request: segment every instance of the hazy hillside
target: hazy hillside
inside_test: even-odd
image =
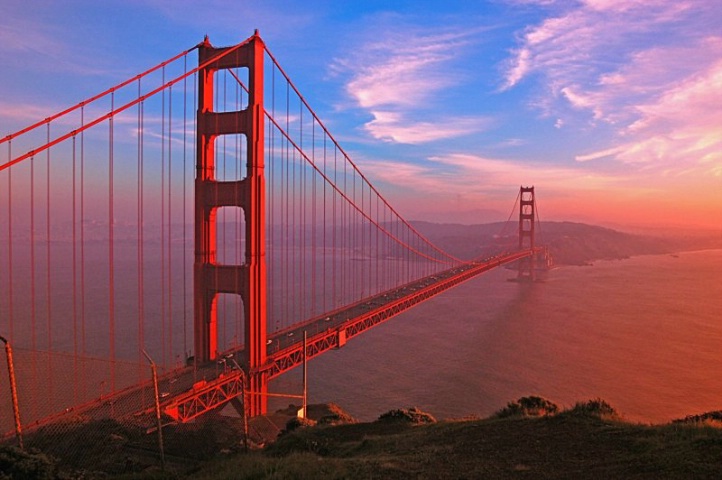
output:
[[[580,265],[596,260],[626,258],[634,255],[667,253],[708,248],[722,248],[722,238],[719,234],[699,235],[671,234],[664,236],[655,236],[631,234],[607,228],[572,222],[542,222],[537,234],[538,242],[548,245],[556,263]],[[502,222],[478,225],[440,224],[425,222],[413,222],[414,227],[440,247],[461,258],[468,259],[497,252],[501,249],[515,248],[518,244],[518,232],[515,224],[506,225]]]

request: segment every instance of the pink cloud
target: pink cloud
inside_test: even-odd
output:
[[[398,51],[381,63],[365,67],[346,87],[348,92],[362,108],[371,108],[390,105],[405,106],[414,106],[427,99],[436,92],[452,84],[452,80],[444,76],[436,66],[449,58],[436,48],[428,49],[413,53],[407,52],[405,48]]]
[[[474,32],[446,33],[431,35],[410,31],[395,31],[380,40],[376,39],[360,48],[350,59],[337,60],[333,68],[337,72],[351,71],[351,77],[346,86],[346,91],[358,106],[369,111],[374,118],[363,127],[373,138],[392,142],[416,144],[455,137],[483,129],[488,122],[485,118],[463,117],[446,117],[439,120],[439,113],[435,99],[442,90],[457,85],[463,81],[462,77],[454,72],[453,63],[459,53],[470,42],[469,38]]]
[[[639,1],[615,0],[590,0],[562,10],[555,16],[543,20],[540,24],[528,27],[520,39],[520,46],[512,52],[512,56],[507,62],[505,74],[505,88],[511,88],[533,72],[539,72],[546,78],[553,93],[573,83],[586,83],[579,80],[592,80],[609,73],[606,68],[624,64],[630,55],[644,54],[649,47],[649,39],[643,39],[645,35],[661,37],[667,35],[671,26],[678,26],[676,35],[696,39],[701,32],[696,24],[707,15],[715,15],[717,10],[704,1],[669,2],[665,0]],[[687,24],[681,23],[688,19],[695,19]],[[717,33],[707,27],[710,35]]]
[[[449,191],[448,186],[453,183],[455,194],[470,196],[484,196],[494,192],[507,192],[519,187],[519,183],[543,185],[547,192],[568,192],[573,185],[573,190],[583,190],[608,191],[615,188],[622,188],[631,180],[626,176],[616,175],[612,176],[596,173],[590,168],[580,166],[562,167],[552,164],[540,163],[530,168],[527,162],[519,160],[504,160],[463,153],[430,156],[424,164],[394,161],[374,160],[364,160],[360,162],[364,172],[394,187],[394,189],[413,190],[418,197]]]
[[[494,158],[462,153],[431,156],[426,161],[413,163],[394,161],[360,159],[359,165],[389,197],[406,217],[426,219],[433,213],[436,219],[451,218],[452,212],[467,211],[478,209],[492,210],[501,214],[498,218],[484,217],[484,221],[502,220],[513,204],[513,198],[520,185],[536,185],[544,220],[552,219],[591,222],[647,222],[658,217],[649,216],[660,208],[660,197],[668,204],[678,200],[678,194],[660,196],[665,190],[665,185],[645,183],[638,174],[630,170],[628,174],[598,172],[593,164],[581,163],[566,167],[543,161],[530,166],[527,161]],[[464,221],[475,222],[482,221],[473,215],[467,215]],[[681,216],[673,221],[683,221]],[[664,221],[672,221],[671,216]]]
[[[669,174],[675,172],[685,175],[696,173],[701,175],[710,174],[716,175],[718,163],[722,157],[722,137],[718,126],[722,124],[722,113],[718,107],[722,102],[722,60],[705,70],[671,85],[659,95],[639,104],[629,106],[628,111],[637,115],[635,120],[619,127],[620,138],[624,140],[620,145],[603,151],[576,156],[579,161],[593,160],[608,157],[630,164],[647,164]]]
[[[400,113],[383,111],[372,111],[373,120],[365,124],[364,128],[376,139],[408,144],[417,144],[466,135],[483,129],[490,121],[474,117],[462,117],[445,119],[441,118],[433,122],[413,121],[406,119],[404,115]]]
[[[52,107],[38,105],[36,104],[18,103],[0,102],[0,117],[1,117],[7,120],[18,121],[29,123],[33,123],[50,115],[54,114],[56,109]]]
[[[638,174],[675,176],[716,175],[722,144],[722,137],[719,133],[722,116],[718,107],[722,102],[722,38],[712,26],[720,23],[709,20],[722,17],[719,10],[702,1],[669,2],[665,1],[589,0],[558,10],[558,14],[526,29],[507,66],[504,86],[511,88],[533,73],[537,73],[547,87],[547,94],[535,102],[545,115],[553,116],[557,124],[569,129],[582,123],[586,127],[605,123],[612,126],[615,135],[610,144],[597,150],[577,153],[577,162],[617,161],[636,166]],[[591,116],[579,119],[578,112],[587,112]]]

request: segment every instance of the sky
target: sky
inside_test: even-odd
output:
[[[216,47],[240,43],[256,30],[314,109],[363,172],[407,219],[472,223],[507,219],[520,185],[535,185],[541,220],[576,221],[624,228],[653,226],[722,229],[722,2],[718,0],[613,0],[367,1],[85,0],[0,0],[0,136],[6,135],[122,81],[200,42],[206,34]]]

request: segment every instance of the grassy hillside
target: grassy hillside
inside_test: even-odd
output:
[[[60,470],[43,454],[21,456],[15,449],[0,449],[0,478],[27,478],[27,472],[13,474],[9,466],[35,468],[33,478],[210,479],[370,479],[471,478],[516,479],[613,478],[650,479],[722,479],[722,412],[717,412],[663,425],[651,426],[626,423],[602,400],[582,402],[562,412],[552,403],[537,397],[525,397],[509,404],[491,418],[438,421],[415,409],[388,412],[375,422],[333,425],[323,422],[313,426],[302,426],[297,422],[274,443],[264,449],[245,453],[239,448],[211,447],[211,437],[195,435],[183,447],[190,453],[199,447],[209,452],[205,460],[189,462],[176,454],[169,457],[167,471],[161,472],[152,458],[141,467],[136,458],[126,473]],[[127,461],[134,449],[125,448],[116,451],[117,461]],[[214,430],[209,423],[202,428],[206,433]],[[117,439],[119,434],[104,433]],[[239,434],[234,445],[241,444]],[[336,421],[346,421],[341,414]]]
[[[514,478],[626,478],[655,479],[722,478],[722,430],[711,426],[680,424],[645,426],[624,423],[613,414],[579,407],[556,415],[529,416],[522,413],[499,418],[419,424],[399,419],[380,420],[375,423],[301,428],[283,437],[265,452],[216,462],[193,474],[197,479],[226,478],[393,478],[397,479],[442,478]]]

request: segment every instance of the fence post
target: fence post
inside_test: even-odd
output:
[[[5,348],[7,360],[13,410],[15,427],[15,431],[19,448],[24,451],[22,432],[22,427],[20,417],[17,389],[13,362],[12,349],[9,341],[4,337],[0,335],[0,340],[5,344]]]
[[[246,385],[247,377],[244,371],[234,358],[232,360],[235,366],[241,373],[241,392],[240,396],[242,399],[242,415],[243,439],[244,451],[247,452],[249,451],[249,432],[248,425],[247,408],[248,404],[246,394],[247,396],[247,392]]]
[[[142,352],[148,360],[151,367],[152,379],[154,387],[155,414],[156,418],[156,424],[158,435],[158,440],[161,464],[161,468],[164,472],[165,468],[164,451],[164,446],[162,432],[162,427],[159,394],[156,365],[147,352],[143,348]]]

